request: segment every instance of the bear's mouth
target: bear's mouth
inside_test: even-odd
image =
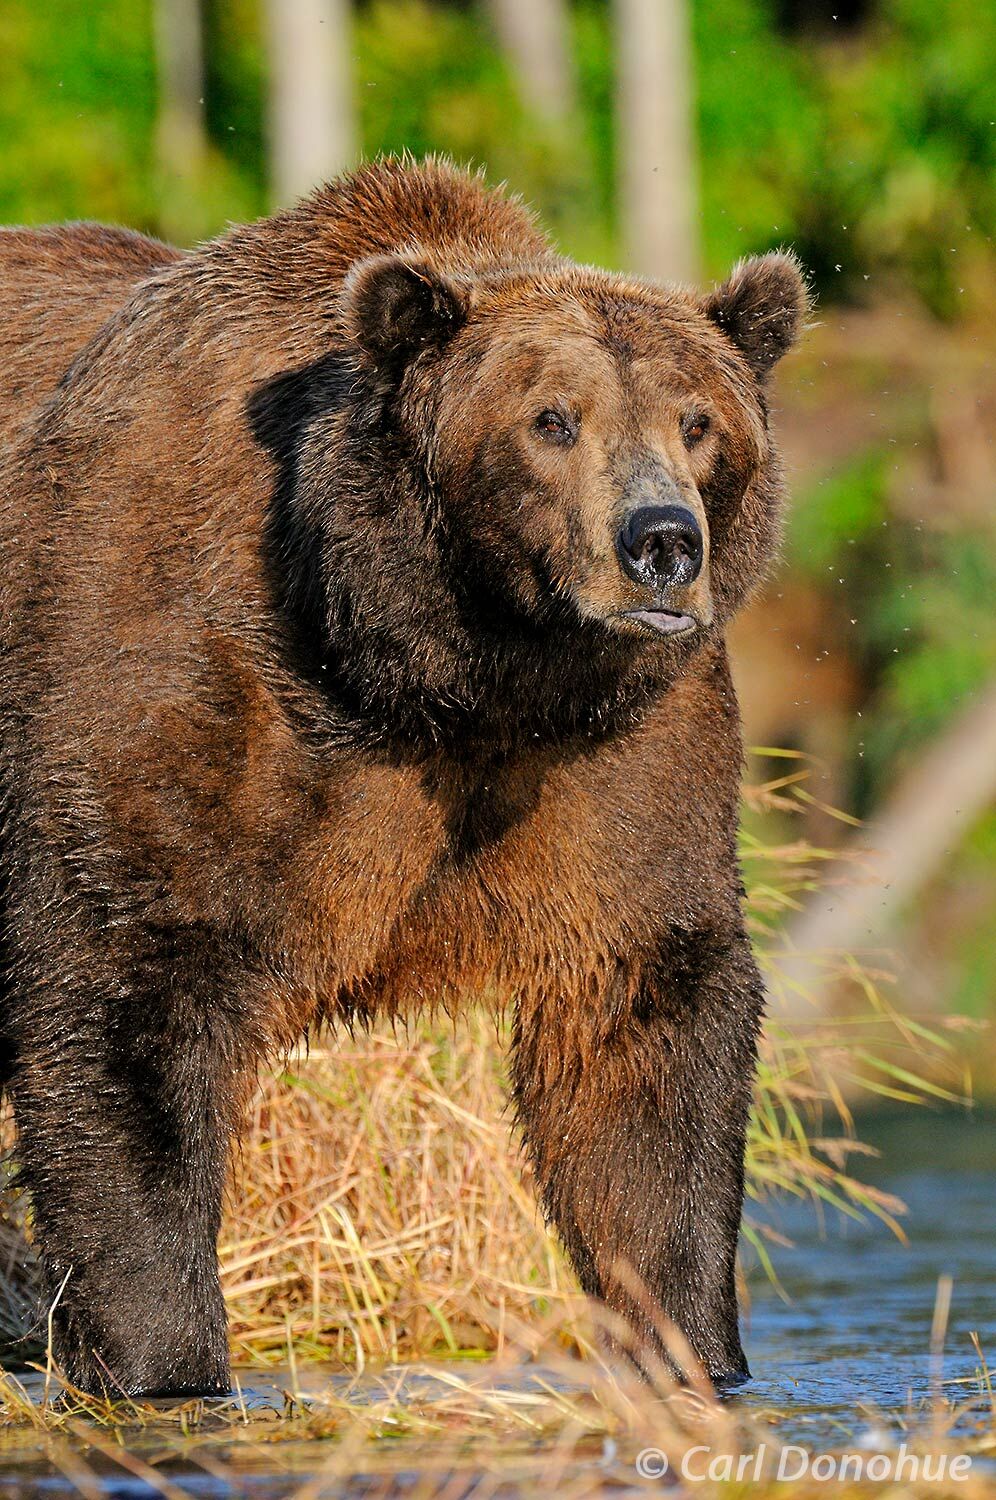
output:
[[[687,614],[663,609],[638,609],[625,612],[624,617],[647,627],[656,633],[668,635],[683,633],[696,629],[698,623],[695,618]]]

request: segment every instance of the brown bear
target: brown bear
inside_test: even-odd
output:
[[[744,1377],[734,1282],[744,1151],[762,988],[744,929],[735,842],[742,745],[723,627],[765,571],[778,534],[781,483],[765,407],[765,378],[800,330],[807,297],[796,262],[783,253],[745,262],[709,296],[575,265],[555,253],[518,201],[443,163],[385,160],[330,184],[294,210],[233,231],[189,255],[121,231],[81,226],[0,235],[3,324],[0,751],[3,984],[0,1059],[54,1309],[56,1357],[77,1387],[160,1394],[225,1392],[230,1370],[215,1247],[226,1159],[262,1059],[295,1043],[308,1028],[495,995],[512,1003],[514,1103],[543,1197],[582,1283],[659,1350],[662,1320],[674,1321],[716,1381]]]

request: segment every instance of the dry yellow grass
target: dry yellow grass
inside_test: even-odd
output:
[[[502,1028],[483,1012],[474,1012],[451,1031],[416,1026],[409,1037],[385,1027],[316,1047],[264,1081],[233,1168],[220,1249],[235,1360],[261,1365],[328,1357],[355,1366],[436,1355],[501,1353],[510,1327],[561,1317],[560,1345],[586,1348],[590,1337],[572,1273],[542,1222],[502,1089]],[[893,1221],[901,1206],[848,1172],[850,1114],[836,1084],[842,1061],[858,1050],[878,1056],[881,1066],[871,1086],[915,1098],[922,1089],[949,1091],[927,1078],[915,1086],[892,1075],[915,1067],[926,1043],[899,1018],[870,1009],[804,1039],[772,1028],[764,1044],[748,1144],[748,1236],[765,1260],[763,1220],[754,1207],[774,1192],[811,1193],[855,1211],[873,1211]],[[24,1203],[8,1191],[0,1231],[0,1331],[16,1338],[33,1325],[36,1336],[25,1349],[37,1353],[39,1322]],[[934,1063],[944,1059],[940,1036],[931,1043]]]
[[[352,1364],[502,1350],[509,1323],[541,1322],[550,1312],[562,1316],[560,1342],[584,1347],[590,1338],[571,1272],[541,1220],[501,1087],[504,1024],[480,1011],[449,1028],[416,1024],[408,1034],[385,1028],[325,1041],[264,1085],[234,1177],[222,1242],[222,1265],[236,1358],[262,1361],[333,1356]],[[755,1204],[775,1192],[811,1193],[852,1212],[876,1212],[894,1224],[903,1206],[848,1172],[848,1156],[855,1147],[847,1088],[914,1100],[933,1093],[949,1099],[965,1091],[956,1053],[947,1037],[902,1018],[868,976],[858,976],[859,1002],[845,1020],[788,1031],[772,1023],[764,1040],[748,1146],[748,1192]],[[765,844],[755,835],[744,842],[750,921],[772,984],[777,984],[776,937],[780,917],[816,879],[827,856],[801,842]],[[764,815],[800,807],[785,792],[800,771],[746,792],[753,811]],[[750,1209],[745,1229],[763,1263],[768,1260],[764,1226]]]
[[[99,1498],[109,1482],[142,1482],[150,1492],[179,1498],[192,1478],[229,1485],[236,1494],[262,1477],[303,1500],[327,1493],[420,1497],[508,1494],[575,1499],[666,1488],[665,1478],[640,1479],[636,1459],[644,1449],[665,1457],[673,1476],[690,1457],[700,1470],[704,1448],[734,1475],[743,1460],[749,1479],[695,1484],[702,1494],[781,1494],[777,1413],[749,1416],[706,1390],[677,1391],[663,1378],[655,1391],[604,1365],[592,1351],[594,1320],[537,1209],[502,1087],[505,1024],[479,1011],[450,1028],[433,1023],[326,1038],[263,1081],[232,1175],[220,1250],[235,1360],[288,1391],[269,1410],[189,1401],[166,1411],[142,1403],[78,1400],[38,1405],[11,1379],[0,1378],[0,1460],[10,1477],[62,1473],[73,1492]],[[902,1207],[849,1174],[850,1097],[840,1080],[913,1100],[933,1091],[950,1098],[962,1085],[950,1039],[902,1018],[866,975],[856,983],[863,1002],[830,1028],[767,1029],[748,1147],[748,1232],[763,1260],[767,1244],[755,1204],[773,1192],[806,1193],[891,1219]],[[766,847],[755,837],[745,845],[752,922],[762,959],[769,966],[780,914],[816,876],[820,854],[796,842]],[[0,1325],[23,1330],[32,1304],[23,1207],[15,1196],[0,1233]],[[973,1407],[976,1435],[965,1441],[964,1409],[939,1398],[929,1424],[909,1440],[913,1452],[989,1455],[996,1440],[996,1414]],[[988,1478],[975,1473],[959,1484],[895,1483],[889,1492],[897,1496],[952,1494],[982,1500]],[[313,1358],[340,1363],[360,1375],[356,1388],[307,1369]],[[809,1477],[789,1486],[793,1495],[826,1494],[826,1483]],[[880,1485],[842,1483],[834,1492],[848,1497],[880,1492]],[[751,795],[761,809],[781,793],[775,786]],[[451,1362],[388,1368],[441,1355]]]
[[[236,1359],[257,1362],[329,1356],[353,1364],[502,1351],[509,1327],[566,1312],[561,1341],[581,1347],[589,1341],[572,1274],[539,1214],[500,1083],[502,1050],[493,1019],[475,1012],[451,1034],[418,1029],[409,1037],[383,1029],[315,1049],[265,1084],[256,1105],[250,1131],[235,1168],[220,1253]],[[848,1172],[850,1110],[834,1083],[842,1049],[872,1050],[880,1058],[922,1049],[922,1037],[906,1041],[901,1022],[871,1011],[841,1028],[802,1040],[773,1031],[764,1046],[748,1149],[749,1194],[756,1203],[776,1191],[814,1194],[854,1211],[876,1212],[894,1223],[903,1206]],[[747,1231],[763,1261],[767,1252],[763,1228],[749,1208]],[[896,1092],[896,1060],[883,1064]]]
[[[513,1325],[538,1326],[554,1315],[561,1348],[586,1348],[591,1336],[571,1273],[536,1209],[528,1165],[521,1156],[502,1087],[503,1023],[480,1011],[449,1027],[431,1024],[327,1038],[264,1081],[234,1165],[220,1249],[235,1361],[261,1365],[329,1357],[354,1367],[439,1355],[501,1354]],[[962,1085],[948,1039],[903,1019],[864,977],[862,1006],[830,1029],[813,1026],[806,1036],[771,1025],[764,1042],[748,1146],[748,1192],[755,1202],[774,1192],[811,1193],[855,1211],[872,1211],[893,1221],[901,1206],[848,1173],[850,1107],[838,1081],[844,1074],[879,1093],[914,1099],[929,1091],[950,1098]],[[815,879],[822,855],[800,842],[766,846],[755,836],[744,840],[751,920],[762,961],[768,963],[781,915]],[[6,1219],[0,1219],[0,1332],[45,1331],[31,1307],[33,1277],[22,1203],[7,1193]],[[792,774],[746,794],[755,813],[792,806],[785,789]],[[768,1254],[763,1227],[751,1208],[745,1228],[763,1262]],[[921,1080],[927,1050],[931,1078]]]
[[[450,1353],[501,1349],[508,1318],[522,1319],[570,1296],[573,1283],[537,1212],[526,1167],[515,1148],[502,1094],[494,1022],[476,1013],[451,1036],[418,1032],[409,1039],[386,1028],[296,1057],[288,1069],[265,1085],[255,1107],[251,1130],[235,1169],[220,1258],[237,1358],[286,1358],[289,1338],[301,1354],[331,1355],[362,1366],[370,1359],[392,1361],[432,1352]]]

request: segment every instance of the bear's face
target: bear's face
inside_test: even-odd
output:
[[[779,533],[780,475],[767,427],[764,386],[770,368],[796,337],[808,301],[797,264],[781,254],[746,263],[707,298],[555,261],[485,273],[451,273],[414,257],[382,255],[357,262],[347,277],[337,307],[342,344],[312,368],[287,374],[252,395],[247,411],[253,432],[280,463],[267,554],[286,615],[296,621],[297,650],[372,724],[427,745],[447,740],[495,745],[610,734],[640,712],[716,633],[762,577]]]
[[[545,297],[525,299],[468,328],[448,370],[436,436],[441,494],[465,534],[475,534],[492,559],[500,560],[507,589],[523,611],[536,615],[552,597],[608,629],[648,641],[703,631],[715,619],[713,537],[727,519],[713,501],[714,477],[719,469],[743,491],[766,457],[766,433],[756,396],[696,330],[650,306],[599,298],[591,303]]]
[[[458,282],[424,266],[385,256],[356,268],[346,289],[353,331],[367,361],[399,388],[402,422],[424,447],[426,468],[465,587],[491,602],[492,611],[563,625],[573,618],[652,647],[695,642],[730,615],[761,575],[777,539],[780,485],[767,430],[763,383],[772,365],[795,338],[807,301],[798,268],[788,256],[770,256],[744,265],[712,296],[706,299],[584,270]]]

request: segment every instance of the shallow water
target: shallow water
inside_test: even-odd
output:
[[[784,1203],[763,1209],[764,1219],[793,1245],[773,1248],[773,1256],[787,1301],[779,1296],[756,1267],[748,1273],[751,1298],[745,1337],[754,1380],[730,1399],[773,1428],[778,1440],[818,1449],[885,1445],[922,1421],[933,1391],[964,1407],[954,1432],[970,1433],[985,1419],[976,1354],[969,1335],[974,1331],[993,1366],[996,1362],[996,1114],[942,1115],[906,1110],[862,1124],[861,1136],[884,1151],[880,1163],[861,1161],[858,1175],[907,1201],[906,1245],[874,1218],[855,1222],[829,1210],[821,1222],[810,1203]],[[233,1412],[216,1412],[215,1442],[155,1427],[128,1433],[127,1446],[140,1467],[128,1473],[116,1453],[82,1441],[29,1436],[22,1428],[0,1436],[0,1497],[93,1494],[140,1500],[163,1493],[140,1468],[149,1463],[180,1492],[210,1499],[242,1494],[264,1500],[294,1494],[311,1479],[315,1496],[405,1495],[431,1465],[431,1451],[410,1440],[405,1446],[405,1468],[386,1485],[372,1475],[316,1481],[331,1446],[325,1439],[285,1437],[284,1392],[294,1384],[286,1371],[261,1381],[258,1372],[239,1371],[243,1398],[254,1432],[249,1442],[217,1441]],[[331,1372],[304,1367],[298,1380],[302,1393],[334,1391],[356,1400],[383,1398],[383,1378],[365,1383]],[[931,1331],[940,1276],[954,1279],[941,1360],[931,1359]],[[519,1372],[495,1372],[496,1383],[522,1391],[550,1378],[548,1372],[524,1365]],[[433,1376],[399,1372],[399,1401],[433,1393]],[[452,1475],[448,1496],[472,1493],[473,1458],[464,1483]],[[490,1371],[463,1367],[459,1373],[477,1382]],[[514,1495],[513,1480],[487,1493]]]
[[[903,1245],[886,1226],[870,1218],[856,1223],[831,1210],[821,1226],[809,1204],[789,1203],[765,1209],[765,1220],[793,1241],[793,1248],[773,1250],[776,1268],[790,1303],[783,1302],[757,1271],[749,1277],[753,1296],[745,1336],[754,1379],[738,1398],[750,1408],[776,1407],[782,1415],[778,1430],[787,1442],[828,1443],[837,1435],[882,1425],[896,1431],[907,1413],[920,1413],[938,1379],[947,1399],[967,1402],[978,1390],[978,1358],[969,1337],[974,1330],[991,1365],[996,1369],[996,1115],[939,1115],[907,1110],[901,1115],[862,1126],[862,1137],[883,1149],[880,1163],[860,1162],[855,1175],[903,1198],[909,1211],[900,1219],[909,1242]],[[931,1360],[931,1329],[939,1277],[954,1278],[941,1362]]]

